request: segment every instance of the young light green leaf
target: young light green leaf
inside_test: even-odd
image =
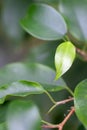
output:
[[[54,79],[57,79],[65,73],[71,66],[75,58],[75,48],[73,44],[71,42],[67,41],[68,42],[64,42],[58,46],[56,52],[55,56],[55,60],[56,74],[56,78]]]
[[[71,35],[75,37],[77,39],[81,41],[86,41],[87,43],[87,27],[86,23],[87,19],[87,0],[70,0],[72,1],[68,0],[60,0],[59,9],[61,13],[62,13],[65,18],[67,23],[68,29]]]
[[[3,103],[7,95],[8,96],[19,96],[23,97],[31,94],[40,94],[44,92],[45,92],[45,91],[41,85],[39,83],[27,81],[17,81],[19,82],[14,82],[8,85],[2,86],[0,89],[0,103]]]
[[[87,129],[87,79],[83,81],[78,84],[75,89],[74,95],[74,99],[75,111],[79,119],[84,125]]]
[[[11,103],[8,108],[7,118],[7,122],[8,130],[41,130],[41,124],[40,126],[41,118],[37,107],[34,103],[25,101],[14,101],[12,102]]]
[[[39,83],[43,86],[43,88],[49,91],[58,91],[64,89],[65,89],[66,84],[65,83],[63,79],[61,77],[58,81],[54,81],[55,73],[56,72],[52,69],[44,65],[38,64],[32,63],[34,64],[18,63],[13,63],[15,64],[10,64],[4,67],[0,70],[0,88],[2,88],[2,86],[7,86],[12,83],[17,81],[22,80],[33,81]]]
[[[50,6],[43,4],[32,4],[29,8],[28,12],[24,19],[22,21],[21,19],[21,24],[24,29],[25,30],[32,35],[40,39],[45,40],[55,40],[60,39],[66,34],[67,30],[66,24],[63,18],[55,9]]]

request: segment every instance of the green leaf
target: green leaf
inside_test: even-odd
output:
[[[40,39],[47,40],[55,40],[60,39],[66,34],[67,30],[65,22],[62,16],[53,8],[47,5],[43,4],[32,4],[29,8],[28,12],[24,19],[22,21],[21,19],[21,24],[24,29],[29,33],[34,36]]]
[[[8,106],[8,102],[6,102],[2,105],[0,105],[0,124],[3,124],[6,120],[6,115]],[[1,128],[0,130],[2,130]]]
[[[86,130],[82,124],[80,124],[80,127],[79,125],[78,130]]]
[[[62,13],[64,16],[66,20],[69,32],[76,38],[79,40],[84,41],[84,40],[87,41],[87,27],[86,23],[87,19],[87,0],[71,0],[73,1],[67,0],[60,0],[60,3],[59,8]]]
[[[5,86],[13,82],[19,81],[20,80],[24,80],[37,82],[41,84],[44,88],[45,89],[49,91],[56,91],[61,90],[66,88],[63,86],[67,86],[66,85],[63,79],[61,77],[58,81],[54,81],[55,73],[55,71],[48,67],[44,65],[38,64],[33,64],[35,63],[31,64],[19,63],[13,63],[15,64],[11,64],[6,66],[0,70],[0,87]]]
[[[75,48],[73,44],[71,42],[67,41],[68,42],[64,42],[58,46],[56,52],[55,56],[55,60],[56,74],[56,78],[54,79],[57,79],[65,73],[71,66],[75,58]]]
[[[37,107],[32,102],[22,101],[13,101],[9,106],[7,116],[7,122],[8,130],[41,130],[40,121],[41,123],[41,118]]]
[[[0,103],[3,103],[6,97],[7,96],[11,96],[9,95],[14,96],[19,96],[23,97],[31,94],[40,94],[44,92],[45,92],[45,91],[40,84],[36,83],[36,82],[22,81],[17,81],[19,82],[14,82],[8,85],[5,85],[0,88]]]
[[[0,126],[0,130],[7,130],[6,125],[6,123],[1,123]]]
[[[74,96],[74,100],[75,110],[77,115],[79,119],[84,125],[87,129],[87,79],[83,81],[78,84],[75,89]]]

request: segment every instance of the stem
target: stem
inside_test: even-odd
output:
[[[54,105],[56,102],[52,97],[46,90],[45,92],[49,98],[52,102]]]
[[[65,43],[67,41],[68,40],[64,37],[63,39]]]
[[[67,121],[75,111],[75,109],[76,108],[72,107],[70,112],[65,118],[58,126],[59,130],[62,130],[63,127]]]
[[[44,125],[41,127],[46,128],[57,128],[57,125]]]
[[[81,57],[86,61],[87,61],[87,53],[85,51],[78,48],[76,48],[77,53],[80,54]]]
[[[68,87],[67,86],[65,87],[68,92],[73,96],[74,96],[74,94],[72,90]]]
[[[64,104],[73,100],[74,100],[74,98],[70,98],[62,101],[60,101],[56,103],[57,105]]]
[[[41,122],[47,125],[54,125],[50,123],[43,120]]]
[[[62,130],[65,124],[71,116],[75,111],[75,109],[76,108],[72,107],[69,113],[61,123],[57,125],[51,124],[47,122],[44,121],[43,123],[48,124],[46,125],[41,126],[44,128],[56,128],[60,130]]]
[[[67,36],[69,35],[65,35],[64,40],[66,41],[70,41],[69,37]]]
[[[64,104],[73,100],[74,100],[74,98],[70,98],[62,101],[56,102],[56,104],[52,106],[48,112],[49,113],[57,106],[63,104]]]
[[[43,120],[41,121],[45,124],[47,124],[42,126],[44,128],[57,128],[57,125],[53,124],[50,123]]]
[[[57,105],[57,103],[51,107],[48,112],[49,114]]]

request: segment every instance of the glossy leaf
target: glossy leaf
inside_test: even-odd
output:
[[[0,70],[0,87],[4,86],[5,84],[5,86],[11,83],[16,81],[23,80],[32,81],[40,83],[44,88],[45,89],[49,91],[57,91],[65,88],[66,85],[63,79],[61,77],[58,81],[54,81],[55,73],[55,71],[48,67],[44,65],[38,64],[31,64],[17,63],[13,63],[15,64],[11,64],[6,66]]]
[[[24,29],[29,33],[34,36],[40,39],[47,40],[55,40],[60,39],[66,34],[67,30],[65,22],[62,16],[53,8],[47,5],[43,4],[32,4],[29,8],[28,12],[24,19],[22,21],[21,19],[21,24]]]
[[[87,19],[87,0],[71,0],[73,1],[67,0],[60,0],[60,3],[59,8],[62,13],[64,16],[66,20],[68,27],[69,31],[73,36],[79,40],[84,41],[84,40],[87,41],[87,27],[86,23]]]
[[[8,130],[41,130],[41,128],[40,124],[41,120],[39,112],[37,107],[32,102],[22,101],[13,101],[9,106],[7,116],[7,122]]]
[[[19,96],[23,97],[31,94],[40,94],[44,92],[45,92],[45,91],[40,84],[36,83],[36,82],[22,81],[17,81],[19,82],[14,82],[8,85],[5,85],[0,88],[0,103],[3,103],[6,97],[7,96],[11,96],[9,95],[15,96]]]
[[[71,66],[75,58],[75,48],[73,44],[71,42],[67,41],[68,42],[65,42],[59,45],[57,48],[55,56],[55,60],[56,74],[56,79],[57,79],[65,73]]]
[[[83,81],[78,84],[75,89],[74,96],[74,100],[75,110],[77,115],[79,119],[84,125],[87,129],[87,79]]]

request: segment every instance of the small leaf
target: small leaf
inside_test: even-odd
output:
[[[34,36],[40,39],[47,40],[55,40],[60,39],[66,34],[67,30],[65,22],[62,16],[53,8],[47,5],[43,4],[32,4],[29,8],[28,12],[26,16],[22,21],[21,19],[21,24],[24,29],[29,33]]]
[[[22,81],[17,81],[19,82],[14,82],[8,85],[2,86],[0,89],[0,103],[3,103],[7,95],[8,97],[8,95],[15,96],[19,96],[23,97],[31,94],[40,94],[44,92],[45,91],[40,84],[36,83],[36,82]]]
[[[87,0],[70,0],[72,1],[68,0],[60,0],[59,9],[60,11],[63,15],[64,16],[67,23],[68,29],[72,36],[73,36],[77,39],[81,41],[86,41],[87,43],[87,23],[86,25],[87,17]]]
[[[40,121],[41,123],[41,118],[37,107],[32,102],[22,101],[13,101],[9,106],[7,116],[7,122],[8,130],[41,130]]]
[[[87,129],[87,79],[83,81],[78,84],[75,89],[74,96],[74,100],[75,110],[77,115],[79,119]]]
[[[68,42],[65,42],[59,45],[57,48],[55,56],[55,60],[56,74],[56,78],[54,79],[57,79],[65,73],[71,66],[75,58],[75,48],[73,44],[71,42],[67,41]]]
[[[66,88],[63,86],[67,86],[66,85],[63,79],[61,77],[58,81],[54,81],[55,73],[56,72],[52,69],[44,65],[38,64],[36,64],[32,63],[34,64],[18,63],[13,63],[15,64],[10,64],[4,67],[0,70],[0,87],[5,86],[12,83],[13,82],[19,81],[20,80],[24,80],[37,82],[41,84],[44,88],[45,89],[49,91],[56,91],[61,90]]]

